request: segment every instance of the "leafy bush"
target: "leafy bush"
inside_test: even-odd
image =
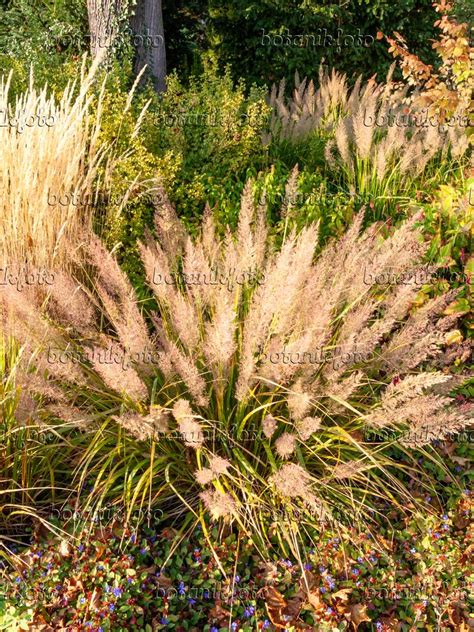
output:
[[[394,38],[386,37],[390,45],[390,51],[394,57],[401,59],[401,67],[404,79],[411,85],[416,87],[419,92],[416,96],[416,101],[429,109],[430,113],[437,113],[442,120],[453,115],[460,114],[465,117],[472,116],[472,95],[474,87],[474,71],[472,67],[472,56],[474,49],[469,42],[469,23],[458,23],[455,17],[450,15],[454,6],[444,1],[432,4],[441,16],[435,24],[441,32],[438,40],[434,42],[433,47],[440,59],[439,67],[434,72],[433,67],[422,62],[417,55],[410,53],[406,46],[406,42],[400,34],[396,34]]]
[[[31,66],[38,83],[59,84],[64,88],[71,76],[77,63],[78,56],[88,48],[84,38],[87,28],[87,13],[85,4],[80,0],[60,0],[37,3],[26,0],[14,0],[6,7],[0,7],[0,73],[8,74],[9,70],[14,70],[13,81],[13,89],[15,93],[23,91],[27,86]],[[81,41],[86,44],[81,47]]]
[[[264,207],[255,214],[250,184],[243,197],[236,239],[228,231],[223,241],[209,213],[196,242],[189,239],[169,203],[163,203],[155,221],[159,243],[148,237],[140,248],[148,280],[160,310],[149,317],[155,326],[152,338],[136,304],[131,285],[96,237],[86,249],[95,290],[78,287],[73,279],[63,273],[49,290],[48,319],[41,315],[41,305],[47,296],[25,293],[19,302],[15,288],[7,288],[1,298],[13,318],[5,318],[5,331],[27,345],[49,346],[38,357],[39,373],[19,375],[21,387],[46,398],[36,411],[46,424],[52,417],[82,429],[86,449],[77,465],[81,484],[91,476],[95,482],[89,501],[125,503],[129,508],[147,504],[171,507],[184,514],[199,516],[204,507],[214,518],[232,519],[266,551],[270,523],[293,546],[287,517],[304,510],[298,528],[340,519],[349,509],[352,516],[369,517],[368,505],[379,496],[410,496],[396,475],[400,458],[391,459],[390,450],[394,445],[407,454],[466,426],[468,412],[449,407],[449,376],[434,372],[413,372],[442,346],[458,315],[441,316],[456,296],[452,292],[428,302],[404,321],[421,287],[427,283],[435,271],[418,266],[425,249],[411,219],[384,241],[373,228],[360,236],[361,214],[340,241],[327,245],[313,265],[318,230],[312,224],[297,235],[285,227],[279,252],[268,241]],[[36,324],[29,332],[15,325],[25,311]]]
[[[436,15],[429,0],[405,0],[396,4],[380,0],[365,2],[357,0],[342,5],[334,2],[323,4],[298,0],[264,0],[255,5],[243,0],[212,0],[202,1],[173,3],[174,14],[164,11],[169,30],[174,34],[179,30],[180,53],[171,56],[172,62],[189,66],[209,57],[217,61],[221,67],[230,63],[234,77],[245,77],[248,83],[267,84],[285,78],[291,80],[297,69],[302,75],[312,76],[316,68],[323,62],[350,75],[363,73],[366,78],[376,73],[385,74],[390,62],[382,43],[376,40],[376,34],[379,29],[389,32],[398,31],[404,34],[413,50],[431,59],[432,53],[429,43],[434,34],[433,23]]]
[[[185,217],[190,219],[201,217],[206,201],[211,205],[224,203],[227,194],[237,204],[249,169],[256,170],[265,163],[265,150],[262,146],[261,137],[266,128],[269,110],[265,102],[266,91],[254,88],[246,95],[242,81],[235,85],[228,72],[222,76],[210,67],[201,77],[191,77],[189,86],[185,87],[175,74],[168,77],[168,92],[152,107],[144,123],[144,134],[152,151],[163,159],[170,154],[178,165],[177,170],[170,169],[174,176],[171,183],[166,161],[158,173],[165,183],[175,184],[168,188],[171,199],[178,206]],[[231,218],[227,216],[227,208],[222,209],[224,220],[236,219],[235,209]],[[225,178],[226,184],[224,189],[222,183]]]
[[[113,143],[116,152],[123,152],[124,158],[118,161],[111,175],[111,187],[114,193],[99,212],[102,219],[99,231],[111,248],[115,247],[120,261],[137,289],[141,299],[146,299],[149,294],[144,286],[143,268],[140,262],[137,242],[153,223],[153,201],[158,185],[166,190],[167,194],[180,210],[183,222],[191,229],[196,227],[207,203],[217,208],[222,221],[235,223],[241,194],[248,174],[252,175],[267,164],[267,151],[260,140],[269,115],[264,91],[255,89],[247,96],[242,84],[235,85],[227,72],[223,77],[210,67],[201,77],[192,77],[187,87],[174,75],[168,76],[168,91],[159,97],[149,91],[137,95],[125,117],[124,110],[128,100],[125,78],[116,71],[109,76],[104,99],[101,133],[105,142]],[[142,113],[147,108],[138,132],[134,132]]]

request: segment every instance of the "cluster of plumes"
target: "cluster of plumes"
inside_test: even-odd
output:
[[[379,85],[374,82],[369,82],[362,87],[360,80],[354,86],[343,113],[333,128],[335,140],[327,144],[325,154],[328,163],[333,166],[336,159],[340,161],[350,178],[354,178],[357,163],[364,161],[368,164],[367,171],[375,174],[378,181],[382,183],[395,169],[402,178],[410,177],[415,178],[423,172],[428,164],[438,154],[446,157],[448,150],[454,158],[461,158],[467,150],[469,145],[462,114],[453,118],[453,123],[444,127],[422,111],[407,107],[405,100],[405,91],[394,91],[393,85],[388,78],[386,84]]]
[[[295,86],[291,99],[286,98],[286,81],[282,80],[278,86],[274,84],[269,96],[269,104],[272,108],[272,116],[270,126],[271,134],[275,136],[293,140],[303,139],[315,130],[322,127],[326,129],[336,120],[346,104],[348,100],[349,89],[346,76],[334,70],[329,74],[321,67],[319,71],[319,86],[316,90],[313,80],[305,78],[301,81],[297,72],[295,76]]]
[[[91,212],[83,201],[92,198],[93,186],[100,165],[106,157],[108,151],[100,142],[101,108],[102,92],[94,121],[91,114],[89,89],[93,81],[98,64],[94,63],[87,76],[83,65],[79,86],[75,83],[67,85],[59,102],[48,91],[47,86],[39,90],[32,85],[14,101],[10,91],[12,75],[0,79],[0,111],[5,114],[6,123],[0,127],[0,214],[2,225],[0,236],[0,252],[9,260],[27,261],[36,265],[50,265],[52,260],[64,262],[70,255],[70,239],[75,240],[85,227],[91,225]]]
[[[212,490],[208,490],[201,492],[200,497],[203,502],[205,507],[212,519],[217,520],[221,518],[227,519],[237,514],[237,506],[233,497],[228,493],[214,489]]]
[[[173,415],[178,425],[180,435],[186,446],[196,448],[201,447],[205,439],[203,429],[201,423],[197,420],[196,415],[192,410],[188,400],[181,398],[174,403],[172,410]]]
[[[391,428],[403,428],[406,420],[410,421],[409,428],[401,435],[400,444],[410,447],[420,447],[429,443],[434,440],[440,440],[456,434],[472,421],[472,408],[468,405],[461,406],[449,409],[450,399],[438,391],[445,391],[447,382],[449,387],[450,377],[440,372],[432,372],[409,375],[402,380],[391,383],[382,394],[378,407],[365,418],[365,424],[378,429]]]
[[[115,421],[129,434],[139,441],[146,441],[150,440],[159,441],[161,436],[166,436],[170,430],[170,416],[169,411],[158,406],[151,406],[148,414],[144,415],[129,411],[120,416],[114,416]]]
[[[460,158],[467,150],[469,145],[465,130],[466,111],[455,112],[449,125],[444,127],[427,118],[428,114],[411,106],[407,107],[406,90],[401,90],[391,79],[393,65],[385,83],[377,84],[373,79],[363,84],[360,76],[350,89],[345,76],[334,71],[329,75],[320,70],[318,89],[306,79],[300,82],[297,76],[292,100],[285,99],[285,86],[273,87],[269,102],[273,106],[272,133],[296,140],[317,129],[333,137],[326,144],[325,157],[331,167],[339,163],[348,175],[349,181],[354,181],[358,163],[362,161],[368,162],[367,173],[374,173],[378,181],[383,182],[395,168],[401,177],[417,177],[440,151],[444,155],[449,150],[454,158]]]
[[[326,518],[329,512],[322,501],[313,491],[313,482],[311,476],[306,469],[300,465],[293,463],[286,463],[280,467],[277,471],[269,477],[269,482],[273,489],[282,497],[287,500],[292,499],[301,501],[307,507],[317,514],[320,519]]]
[[[207,488],[199,495],[209,513],[213,519],[224,518],[230,518],[234,516],[238,513],[239,505],[239,500],[229,493],[222,490],[222,488],[213,488],[212,486]],[[196,480],[201,486],[206,486],[216,481],[221,477],[229,474],[231,462],[224,458],[210,453],[207,455],[208,461],[208,466],[198,470],[194,474]]]
[[[214,480],[223,474],[226,474],[231,464],[227,459],[211,454],[209,458],[209,466],[195,472],[195,478],[200,484],[205,485]]]
[[[310,473],[294,463],[297,450],[304,455],[328,428],[359,423],[371,427],[405,429],[407,443],[414,432],[418,446],[425,428],[430,427],[425,443],[467,426],[469,411],[455,409],[448,398],[432,393],[447,377],[418,371],[420,366],[438,354],[457,317],[443,314],[455,297],[455,291],[414,308],[418,291],[427,281],[427,270],[416,276],[425,248],[413,216],[384,240],[377,225],[361,233],[362,213],[357,217],[343,237],[328,244],[315,259],[318,231],[315,224],[288,234],[279,250],[269,238],[264,206],[254,205],[250,183],[244,192],[237,231],[221,234],[207,209],[199,237],[191,239],[168,202],[158,208],[155,223],[158,241],[148,234],[141,248],[145,270],[160,309],[153,317],[155,331],[151,335],[129,281],[98,239],[92,236],[86,250],[89,277],[95,280],[89,287],[63,272],[51,288],[1,288],[0,299],[2,329],[30,348],[43,347],[36,355],[37,372],[24,374],[29,394],[39,393],[48,406],[66,403],[73,409],[77,392],[111,394],[110,405],[120,426],[141,441],[176,426],[190,458],[195,479],[202,484],[215,486],[205,490],[203,500],[214,516],[231,515],[238,502],[218,489],[217,480],[229,474],[229,465],[206,440],[205,429],[214,422],[210,406],[215,398],[231,401],[231,407],[253,407],[273,396],[273,402],[262,406],[258,417],[256,446],[266,440],[281,468],[276,472],[268,462],[264,474],[282,496],[312,498]],[[101,362],[98,352],[87,366],[73,361],[49,363],[43,350],[48,343],[58,349],[110,350],[133,359],[126,363]],[[164,409],[149,407],[154,377],[174,393]],[[384,275],[403,275],[404,283],[380,286],[376,279]],[[338,362],[314,361],[317,349],[329,349]],[[96,413],[94,396],[83,400],[79,412]],[[203,470],[199,454],[214,455]],[[228,283],[230,279],[259,279],[255,282]],[[118,398],[123,412],[116,416]],[[153,351],[156,363],[146,361]]]

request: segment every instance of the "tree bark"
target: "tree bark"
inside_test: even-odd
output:
[[[117,34],[118,24],[121,8],[121,0],[87,0],[87,6],[89,23],[91,55],[95,59],[102,51],[106,58],[112,53],[115,38]]]
[[[162,8],[162,0],[138,0],[135,11],[130,20],[130,24],[134,37],[135,58],[134,71],[137,76],[146,64],[148,74],[151,78],[158,93],[166,90],[166,56]]]

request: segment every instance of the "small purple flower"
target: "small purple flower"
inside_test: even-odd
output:
[[[383,628],[383,624],[380,622],[376,622],[375,624],[376,630],[380,632]]]
[[[359,563],[363,563],[364,561],[364,560],[360,555],[357,559],[357,560]]]
[[[135,533],[134,535],[133,533],[130,537],[130,541],[133,545],[135,543],[136,539]]]
[[[216,626],[212,626],[210,629],[210,632],[219,632],[219,630]]]
[[[168,625],[169,621],[166,617],[162,617],[160,621],[161,624],[164,625]]]
[[[270,627],[270,623],[269,620],[265,619],[263,623],[263,629],[268,629]]]
[[[239,625],[235,622],[234,621],[231,625],[231,628],[232,632],[235,632],[237,630],[238,626]]]
[[[109,607],[110,612],[114,612],[115,608],[115,605],[114,604],[110,604]]]
[[[122,595],[122,591],[119,587],[115,587],[112,592],[115,597],[118,598]]]
[[[304,569],[308,571],[311,571],[312,567],[312,564],[311,563],[307,563],[304,565]]]
[[[325,593],[326,592],[326,588],[324,587],[320,587],[320,591],[321,593]]]
[[[355,568],[351,570],[351,573],[356,576],[358,576],[360,573],[359,569]]]
[[[196,600],[192,598],[191,598],[189,598],[188,601],[189,605],[193,606],[194,604],[195,606]]]
[[[248,606],[244,611],[244,616],[247,618],[249,618],[253,616],[255,612],[255,608],[252,606]]]
[[[239,583],[241,580],[240,576],[238,575],[236,575],[235,578],[235,583]]]
[[[181,581],[179,584],[178,589],[178,591],[181,596],[185,594],[185,587],[184,582]]]
[[[86,599],[85,601],[85,597],[81,597],[80,599],[80,603],[82,604],[85,603]]]
[[[326,613],[331,615],[334,614],[334,610],[330,607],[328,607],[326,611]]]
[[[83,552],[85,547],[83,546],[85,545],[81,544],[78,546],[78,550],[81,554]]]

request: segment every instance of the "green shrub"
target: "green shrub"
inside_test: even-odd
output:
[[[256,5],[244,0],[200,0],[190,3],[181,1],[167,5],[165,0],[164,7],[165,24],[172,36],[170,62],[181,70],[198,65],[208,58],[218,61],[220,68],[230,64],[234,77],[244,77],[248,83],[268,84],[283,78],[292,80],[296,70],[313,78],[321,62],[352,75],[362,73],[366,78],[378,72],[379,77],[385,75],[391,59],[381,41],[376,40],[377,31],[391,32],[398,31],[404,35],[414,51],[431,61],[433,57],[430,41],[434,34],[433,24],[436,14],[429,0],[404,0],[398,3],[391,3],[385,0],[356,0],[343,4],[332,2],[323,4],[298,0],[263,0]],[[350,36],[355,36],[355,45],[351,45]]]
[[[87,44],[83,47],[75,44],[83,41],[87,28],[87,13],[85,4],[79,0],[65,0],[36,3],[29,0],[14,0],[5,8],[0,7],[0,74],[8,74],[9,70],[14,70],[14,77],[12,91],[18,92],[23,91],[28,84],[30,68],[32,68],[37,82],[41,84],[58,85],[64,88],[77,66],[77,60],[81,53],[87,51]]]

